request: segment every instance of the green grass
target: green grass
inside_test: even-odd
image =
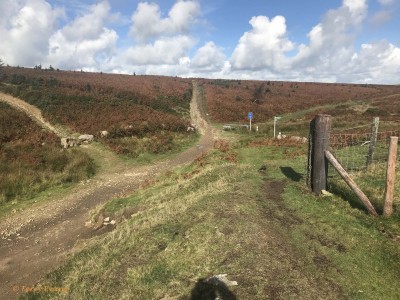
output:
[[[5,215],[11,211],[17,211],[41,200],[44,194],[52,193],[61,187],[66,188],[79,181],[92,177],[96,171],[96,167],[92,159],[86,154],[81,151],[74,149],[70,151],[62,151],[48,147],[43,147],[40,156],[42,163],[33,165],[22,161],[12,161],[0,159],[0,216]],[[15,153],[19,153],[22,150],[18,149]]]
[[[75,186],[74,184],[68,184],[64,183],[59,185],[48,187],[44,190],[35,194],[34,197],[30,198],[26,197],[3,203],[0,208],[0,218],[3,218],[7,216],[12,213],[17,213],[27,208],[31,208],[35,205],[45,205],[46,202],[63,196],[71,192]]]
[[[116,142],[127,150],[121,154],[120,157],[123,161],[132,165],[142,165],[155,163],[164,160],[168,159],[192,147],[199,139],[201,135],[195,134],[189,134],[191,135],[175,133],[176,134],[171,134],[171,136],[165,144],[158,142],[156,138],[146,137],[141,139],[128,137],[117,140]]]
[[[340,292],[342,298],[359,299],[397,299],[400,291],[391,278],[399,278],[400,272],[400,219],[399,198],[396,202],[395,215],[389,218],[372,218],[361,209],[352,207],[348,193],[344,199],[338,196],[326,197],[315,197],[306,190],[302,181],[298,184],[294,184],[293,176],[287,176],[288,183],[282,196],[287,210],[280,213],[282,218],[286,215],[286,222],[290,222],[290,216],[294,220],[295,226],[290,226],[289,240],[301,254],[310,272],[315,274],[317,280],[322,280],[326,284],[335,283],[334,289]],[[377,182],[376,177],[377,167],[366,172],[360,173],[356,178],[368,195],[383,195],[372,190],[377,189],[377,185],[382,193],[382,182]],[[274,179],[283,179],[276,166],[285,166],[285,149],[275,149],[267,150],[268,156],[273,161],[268,163],[273,171],[269,175]],[[303,160],[299,159],[291,158],[289,165],[293,169],[292,173],[305,177]],[[256,150],[246,149],[244,159],[256,156]],[[278,214],[282,206],[270,207],[274,214]],[[397,180],[396,191],[398,191],[400,180]]]
[[[316,197],[308,191],[304,183],[305,146],[281,147],[251,147],[247,140],[232,146],[228,151],[215,150],[188,166],[173,170],[156,179],[150,186],[142,188],[127,198],[115,199],[105,205],[103,210],[115,215],[128,208],[133,208],[133,216],[118,225],[114,231],[87,242],[85,248],[70,258],[66,264],[48,275],[43,285],[67,288],[69,299],[159,299],[163,298],[190,299],[202,284],[202,279],[218,274],[228,274],[228,279],[238,281],[238,286],[228,288],[240,299],[398,299],[400,288],[395,279],[400,277],[400,246],[396,237],[400,236],[400,221],[398,217],[376,219],[353,207],[346,201],[338,196]],[[63,299],[66,295],[54,293],[47,298]],[[260,165],[266,165],[266,173],[258,172]],[[231,162],[232,155],[236,157],[237,163]]]
[[[383,210],[384,204],[384,198],[386,182],[386,162],[372,164],[368,169],[360,171],[350,172],[351,176],[360,188],[366,195],[380,214]],[[332,177],[329,181],[329,188],[336,194],[340,195],[348,201],[353,206],[363,210],[365,209],[360,201],[357,197],[335,171],[331,171]],[[396,207],[400,207],[400,184],[398,184],[400,176],[400,169],[396,168],[396,175],[397,180],[394,189],[394,204]]]

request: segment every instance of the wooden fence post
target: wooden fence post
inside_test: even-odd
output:
[[[384,211],[384,216],[390,216],[393,211],[393,196],[394,192],[395,174],[395,169],[397,158],[397,147],[399,138],[392,136],[390,139],[388,159],[387,167],[385,196]]]
[[[315,194],[320,194],[322,190],[327,190],[328,161],[325,157],[325,150],[328,150],[331,127],[331,116],[324,114],[319,114],[311,121],[310,126],[309,155],[309,162],[307,178],[307,182]]]
[[[369,146],[367,158],[367,164],[366,162],[367,168],[373,161],[373,157],[376,145],[378,132],[379,124],[379,117],[375,117],[374,116],[373,121],[371,128],[371,140]]]

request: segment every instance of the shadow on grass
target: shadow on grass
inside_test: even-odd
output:
[[[303,179],[303,175],[302,174],[297,172],[291,167],[280,167],[281,172],[289,179],[291,179],[293,181],[298,182],[302,180]]]
[[[366,213],[368,213],[368,211],[361,201],[352,190],[348,187],[338,183],[339,182],[331,181],[333,182],[329,182],[329,191],[334,194],[340,197],[349,203],[352,208],[355,208],[361,210]]]
[[[199,279],[196,283],[195,287],[193,288],[189,299],[192,300],[213,300],[217,299],[226,300],[236,300],[237,298],[234,293],[230,291],[226,284],[219,282],[216,284],[209,282],[205,279]]]

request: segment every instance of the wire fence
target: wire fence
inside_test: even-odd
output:
[[[329,144],[329,150],[349,173],[368,170],[368,165],[387,162],[390,137],[395,136],[400,137],[400,123],[387,122],[384,127],[388,127],[389,126],[395,129],[377,132],[375,141],[373,154],[370,157],[371,161],[368,161],[369,153],[373,136],[371,129],[372,123],[353,127],[336,129],[335,127],[330,133]],[[302,164],[304,165],[305,173],[309,172],[310,164],[309,163],[310,157],[306,158],[302,157]],[[339,175],[331,167],[332,171],[332,175]],[[400,155],[398,155],[396,160],[400,161]],[[311,131],[309,137],[310,141],[312,137]],[[400,153],[400,146],[398,151]]]
[[[400,129],[398,130],[392,130],[377,133],[373,151],[371,150],[373,138],[373,133],[331,133],[330,138],[330,150],[342,165],[348,172],[357,171],[362,171],[367,169],[369,165],[386,162],[388,153],[389,142],[391,136],[400,136]]]
[[[374,135],[371,129],[371,124],[366,124],[368,125],[338,130],[332,130],[329,142],[329,150],[357,183],[380,211],[383,206],[383,197],[385,190],[387,166],[390,137],[394,136],[400,137],[400,124],[391,124],[393,129],[388,129],[389,126],[382,126],[384,131],[377,131]],[[328,168],[328,188],[336,193],[339,193],[349,198],[349,194],[345,193],[346,188],[337,171],[333,168]],[[397,159],[395,190],[395,202],[398,206],[400,202],[400,173],[399,154],[398,152]]]

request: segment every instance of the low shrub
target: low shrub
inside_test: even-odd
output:
[[[61,149],[58,137],[51,133],[44,131],[23,113],[15,110],[5,104],[0,103],[0,204],[11,201],[15,199],[24,199],[33,197],[38,193],[52,186],[79,181],[86,178],[93,176],[95,172],[95,166],[93,161],[88,155],[77,149],[65,150]]]

